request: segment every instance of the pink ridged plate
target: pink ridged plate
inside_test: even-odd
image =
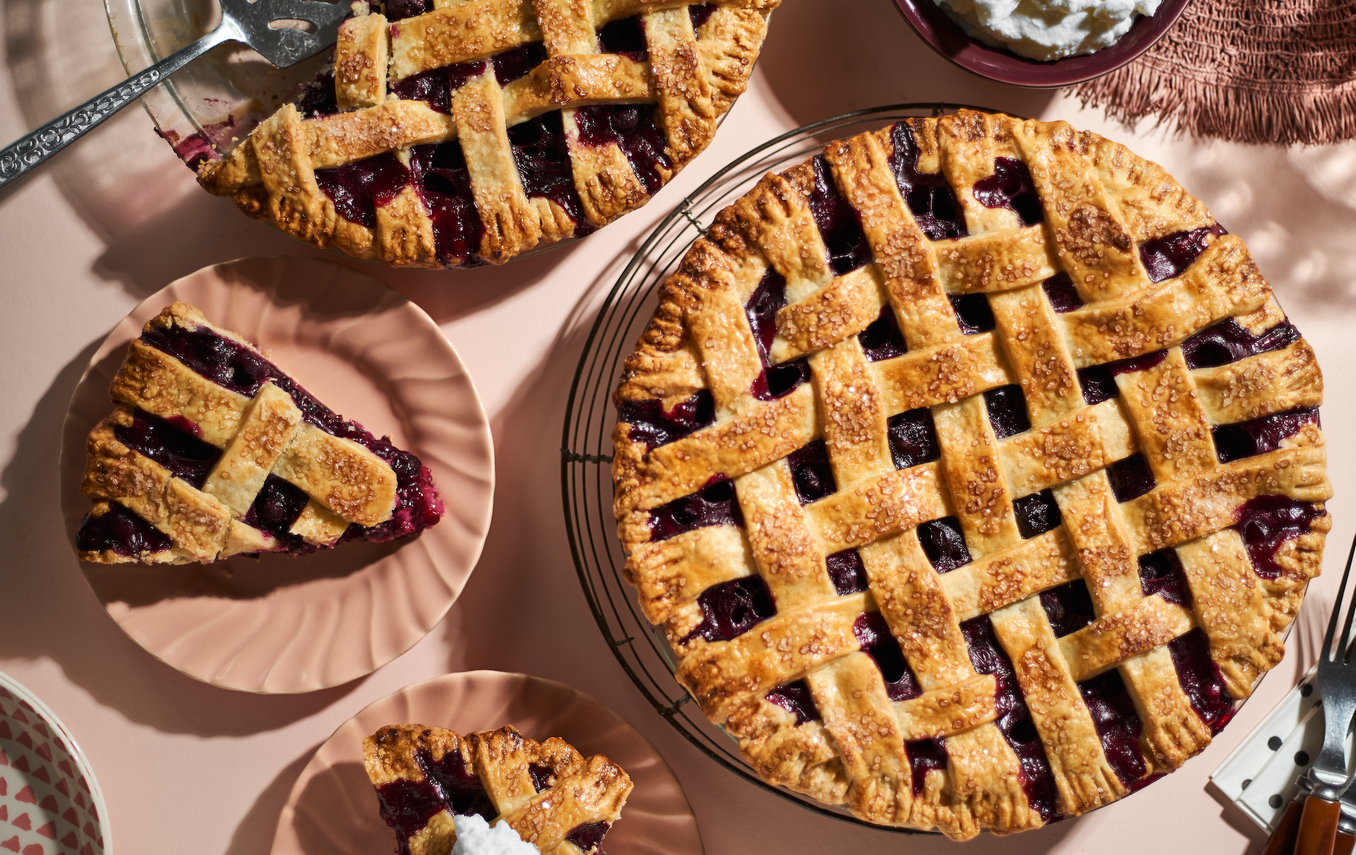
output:
[[[54,713],[17,681],[0,672],[0,852],[21,855],[104,855],[111,847],[106,828],[107,808],[97,781],[81,751]]]
[[[604,839],[601,851],[615,855],[703,855],[703,844],[689,804],[679,782],[654,746],[617,714],[568,686],[527,675],[492,671],[456,673],[412,685],[369,705],[337,730],[302,771],[281,814],[271,855],[370,855],[395,851],[396,837],[380,816],[377,797],[362,764],[362,739],[385,725],[411,723],[445,727],[460,733],[488,730],[510,723],[527,737],[540,741],[558,735],[587,756],[602,753],[624,769],[635,784],[618,820]]]
[[[91,502],[80,493],[87,433],[113,409],[107,392],[128,348],[144,323],[176,299],[196,305],[213,324],[240,333],[333,410],[417,455],[430,469],[448,511],[439,523],[418,536],[383,544],[348,543],[301,558],[282,555],[236,558],[206,566],[81,565],[86,579],[114,621],[146,650],[185,674],[220,687],[262,693],[296,693],[336,686],[368,674],[408,650],[441,620],[471,575],[489,530],[494,481],[493,449],[488,422],[470,376],[438,326],[423,310],[372,277],[331,262],[297,258],[239,260],[205,268],[176,281],[145,300],[105,339],[75,390],[64,427],[61,466],[62,507],[71,543]]]

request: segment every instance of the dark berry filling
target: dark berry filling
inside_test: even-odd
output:
[[[481,263],[476,257],[484,232],[484,225],[474,200],[469,173],[460,143],[453,141],[434,145],[417,146],[412,149],[411,166],[418,177],[425,205],[432,221],[436,254],[441,262],[448,265],[459,264],[468,266]]]
[[[1138,561],[1138,570],[1141,581],[1141,589],[1145,596],[1159,595],[1168,602],[1188,608],[1192,606],[1192,596],[1185,573],[1175,549],[1169,548],[1141,556]]]
[[[1247,421],[1213,427],[1212,433],[1219,461],[1223,463],[1271,452],[1277,449],[1283,440],[1295,435],[1307,424],[1318,424],[1319,417],[1317,408],[1296,408]]]
[[[376,208],[390,204],[411,181],[411,173],[393,153],[387,153],[336,168],[316,170],[315,177],[318,186],[334,203],[336,212],[346,219],[372,229],[377,227]]]
[[[1119,461],[1115,461],[1106,468],[1113,492],[1118,502],[1126,502],[1145,494],[1155,487],[1156,481],[1143,454],[1137,453]]]
[[[87,515],[77,535],[77,548],[82,551],[97,552],[111,551],[119,555],[133,557],[142,554],[161,552],[171,549],[172,540],[149,522],[121,505],[112,504],[111,509],[100,516]]]
[[[402,100],[424,100],[436,113],[451,114],[452,94],[469,80],[484,73],[486,69],[486,60],[478,60],[432,69],[403,79],[392,85],[392,93]]]
[[[882,308],[879,317],[857,336],[868,361],[878,361],[904,355],[907,351],[907,346],[891,309],[887,306]]]
[[[643,21],[640,15],[610,22],[597,31],[601,53],[619,54],[639,63],[648,59],[648,46],[646,41]]]
[[[986,295],[981,293],[976,294],[958,295],[949,294],[948,298],[956,315],[961,332],[966,335],[973,335],[992,330],[997,325]]]
[[[894,463],[897,469],[903,469],[940,459],[940,450],[931,413],[928,408],[924,407],[903,412],[889,418],[887,423],[888,439]]]
[[[200,489],[221,456],[221,450],[185,432],[170,422],[138,409],[134,411],[132,425],[119,425],[114,428],[114,437],[124,445],[161,465],[177,477]]]
[[[1210,727],[1212,734],[1217,734],[1234,715],[1234,700],[1226,688],[1217,666],[1210,657],[1208,637],[1199,629],[1195,629],[1170,642],[1168,646],[1181,686],[1195,710],[1205,724]]]
[[[1029,539],[1052,530],[1061,524],[1062,518],[1057,504],[1051,490],[1047,490],[1015,500],[1013,504],[1018,529],[1023,538]]]
[[[821,716],[814,701],[807,681],[803,679],[779,686],[765,696],[766,700],[794,714],[796,718],[796,726],[812,721],[820,720]]]
[[[1017,383],[988,390],[983,393],[989,418],[997,438],[1001,439],[1027,431],[1031,427],[1027,412],[1026,402],[1021,388]]]
[[[431,0],[385,0],[385,14],[388,20],[393,22],[426,13],[432,10]]]
[[[854,623],[853,630],[860,647],[875,661],[881,673],[890,700],[897,702],[917,697],[922,693],[915,676],[904,657],[898,641],[892,635],[884,618],[879,612],[867,612],[858,617]]]
[[[420,749],[414,756],[415,765],[425,774],[425,781],[402,779],[376,787],[382,815],[388,825],[396,831],[401,853],[409,853],[409,838],[424,828],[432,817],[445,809],[458,816],[478,815],[491,822],[498,814],[478,776],[466,766],[459,751],[448,752],[441,761],[435,760],[428,749]]]
[[[769,266],[745,307],[747,316],[764,365],[768,365],[768,354],[776,335],[776,314],[787,302],[785,290],[786,284],[784,277]]]
[[[1099,676],[1077,684],[1090,713],[1109,765],[1123,784],[1128,785],[1144,776],[1147,768],[1139,740],[1142,723],[1124,681],[1115,668]]]
[[[793,482],[800,504],[805,505],[836,492],[836,483],[828,457],[826,443],[822,440],[816,440],[798,449],[787,456]]]
[[[1056,637],[1062,637],[1073,633],[1089,625],[1096,617],[1089,591],[1085,582],[1081,579],[1043,592],[1039,596]]]
[[[812,160],[815,183],[808,200],[809,206],[826,248],[831,269],[839,276],[871,262],[873,256],[856,211],[841,195],[834,181],[828,161],[822,154]]]
[[[925,554],[938,573],[945,573],[969,563],[972,559],[969,552],[957,517],[953,516],[926,522],[918,526],[916,530],[918,538]]]
[[[246,346],[205,329],[191,330],[176,326],[168,329],[157,327],[142,333],[141,340],[146,344],[174,356],[197,373],[223,387],[252,398],[265,381],[270,380],[281,390],[289,394],[307,422],[330,435],[350,440],[366,448],[391,467],[397,478],[397,503],[391,519],[373,527],[350,526],[344,538],[383,541],[410,534],[437,523],[445,509],[432,482],[431,472],[413,454],[396,448],[387,437],[377,438],[356,422],[346,420],[325,406],[273,364]]]
[[[1016,213],[1022,226],[1029,227],[1043,222],[1043,209],[1027,166],[1019,160],[1012,158],[996,158],[994,175],[976,182],[973,189],[974,198],[987,208],[1008,208]]]
[[[979,673],[994,675],[997,685],[995,703],[997,714],[996,723],[1018,757],[1020,766],[1019,780],[1031,804],[1047,823],[1057,816],[1057,793],[1052,772],[1010,660],[999,644],[990,617],[985,615],[961,623],[961,628],[967,642],[972,663]]]
[[[690,18],[694,31],[699,31],[702,26],[706,23],[716,10],[717,6],[713,4],[693,4],[688,7]]]
[[[1118,396],[1119,390],[1114,378],[1118,375],[1146,370],[1157,366],[1166,358],[1167,350],[1160,350],[1139,356],[1081,369],[1077,373],[1084,399],[1090,406]]]
[[[267,532],[279,540],[286,551],[295,554],[304,554],[314,551],[315,547],[308,544],[299,536],[291,534],[290,530],[308,503],[308,497],[304,491],[276,476],[268,475],[263,487],[243,519],[245,523]]]
[[[895,174],[898,188],[920,229],[932,241],[963,237],[968,234],[959,203],[951,186],[944,176],[938,173],[922,173],[917,169],[921,152],[915,140],[912,128],[906,120],[891,126],[891,137],[893,151],[888,162]]]
[[[639,401],[624,401],[618,404],[618,421],[630,424],[629,436],[631,440],[643,443],[652,448],[680,439],[714,422],[714,400],[709,390],[702,390],[696,394],[674,406],[671,410],[664,410],[661,401],[654,399]]]
[[[728,479],[721,479],[709,483],[696,493],[677,499],[651,510],[649,523],[652,541],[661,541],[698,528],[719,525],[743,526],[742,514],[736,498],[733,481]]]
[[[607,821],[582,824],[569,831],[565,836],[565,840],[569,841],[586,853],[591,853],[597,849],[611,826]]]
[[[339,111],[333,70],[318,74],[316,79],[305,86],[296,101],[297,110],[303,118],[313,118],[337,114]]]
[[[576,188],[560,111],[550,111],[535,118],[508,128],[508,137],[515,162],[526,196],[550,199],[562,208],[575,223],[575,236],[582,236],[595,230],[587,221]]]
[[[912,788],[915,798],[924,794],[927,773],[932,770],[946,770],[948,763],[948,757],[945,746],[946,742],[944,736],[934,739],[921,740],[906,742],[905,749],[911,766]]]
[[[810,380],[811,372],[807,357],[797,360],[767,367],[756,379],[750,391],[751,395],[759,400],[765,401],[774,400],[785,396]]]
[[[1309,503],[1278,495],[1260,495],[1248,501],[1240,508],[1235,526],[1241,536],[1255,572],[1263,579],[1276,579],[1285,571],[1275,560],[1276,553],[1285,542],[1308,532],[1314,520],[1326,516],[1326,512]]]
[[[840,597],[868,589],[868,581],[864,564],[859,552],[855,549],[850,549],[827,555],[827,569],[836,592]]]
[[[664,177],[661,170],[670,171],[674,166],[666,151],[667,141],[664,133],[657,122],[657,105],[595,105],[578,108],[575,113],[580,143],[590,147],[600,147],[615,143],[619,146],[648,193],[653,194],[664,184]]]
[[[530,42],[494,56],[492,61],[497,82],[503,87],[527,75],[548,58],[542,42]],[[559,124],[559,111],[552,111],[556,117]]]
[[[1042,286],[1050,301],[1052,306],[1057,313],[1066,313],[1074,310],[1084,305],[1069,275],[1063,271],[1042,282]]]
[[[1181,349],[1189,368],[1196,369],[1222,366],[1252,356],[1285,348],[1299,339],[1301,334],[1287,319],[1257,335],[1251,333],[1234,319],[1229,318],[1194,335],[1182,342]]]
[[[539,793],[547,789],[551,786],[554,775],[554,769],[547,764],[535,763],[529,765],[528,770],[529,776],[533,782],[534,790]]]
[[[703,621],[682,642],[687,643],[699,636],[711,642],[728,641],[743,634],[759,623],[776,615],[775,604],[766,583],[758,576],[749,576],[713,585],[699,595],[698,601],[703,613]]]
[[[1152,281],[1159,282],[1179,276],[1198,258],[1214,238],[1227,233],[1221,225],[1216,225],[1177,233],[1143,243],[1140,247],[1141,259]]]

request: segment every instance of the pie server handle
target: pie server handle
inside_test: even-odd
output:
[[[49,122],[0,151],[0,188],[4,187],[67,146],[183,67],[223,41],[240,38],[232,21],[223,20],[222,25],[196,41],[105,92]]]
[[[1338,825],[1341,815],[1341,803],[1337,801],[1329,801],[1310,795],[1305,798],[1297,827],[1293,855],[1333,855],[1337,843]]]

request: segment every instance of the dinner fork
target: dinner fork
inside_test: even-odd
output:
[[[1327,628],[1317,667],[1317,680],[1322,699],[1325,733],[1321,751],[1307,773],[1314,787],[1304,801],[1294,848],[1295,855],[1332,855],[1341,819],[1341,794],[1349,780],[1344,752],[1347,735],[1356,711],[1356,664],[1348,641],[1356,612],[1356,595],[1347,606],[1341,636],[1337,636],[1337,626],[1343,614],[1342,602],[1346,592],[1353,558],[1356,554],[1356,539],[1354,539]]]
[[[196,41],[116,86],[42,126],[0,151],[0,188],[9,184],[214,47],[227,41],[242,42],[257,51],[277,67],[287,67],[315,55],[336,42],[339,23],[349,12],[348,4],[316,0],[220,0],[221,22],[216,28]],[[309,33],[294,22],[308,23],[316,28]]]

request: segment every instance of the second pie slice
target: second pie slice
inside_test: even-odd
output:
[[[333,412],[238,334],[213,326],[193,306],[177,301],[146,324],[109,389],[117,408],[90,433],[82,492],[96,503],[77,534],[77,550],[82,560],[100,563],[208,563],[236,555],[272,552],[304,554],[349,540],[384,541],[416,533],[437,523],[445,510],[429,471],[418,458]]]

